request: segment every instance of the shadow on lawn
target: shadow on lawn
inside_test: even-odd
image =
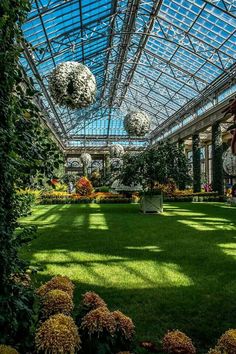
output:
[[[202,350],[208,349],[225,330],[231,327],[236,327],[235,315],[236,305],[235,295],[236,287],[236,243],[235,208],[222,209],[220,204],[167,204],[164,216],[140,215],[136,206],[116,205],[78,205],[54,206],[43,214],[31,219],[33,223],[44,221],[44,225],[40,224],[38,237],[25,252],[25,256],[32,261],[36,261],[46,267],[44,274],[37,274],[37,282],[46,281],[53,275],[48,268],[53,266],[63,269],[64,274],[70,272],[71,267],[76,267],[76,271],[86,273],[88,281],[84,281],[84,277],[75,273],[70,276],[76,284],[75,298],[78,303],[81,294],[88,290],[97,291],[107,302],[111,309],[118,308],[134,319],[140,340],[159,340],[167,329],[177,329],[185,331]],[[108,268],[119,270],[124,274],[124,279],[119,281],[123,286],[117,287],[114,278],[118,275],[109,273],[110,279],[105,275]],[[156,277],[151,273],[153,264],[157,265],[157,270],[161,281],[155,282]],[[54,225],[46,220],[56,213],[56,221]],[[40,262],[35,256],[39,253],[43,256]],[[107,257],[109,259],[96,259],[96,255]],[[138,280],[129,285],[130,277]],[[80,254],[88,254],[88,259],[84,259]],[[58,253],[63,260],[57,258]],[[144,268],[148,261],[148,268]]]

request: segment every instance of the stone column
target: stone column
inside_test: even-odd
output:
[[[200,139],[199,134],[194,134],[192,137],[192,147],[193,167],[193,191],[196,192],[200,192],[201,190],[201,169],[200,150]]]
[[[222,154],[223,153],[222,136],[221,127],[219,122],[217,122],[212,125],[212,187],[213,191],[218,192],[219,195],[223,195],[224,191],[224,180]]]

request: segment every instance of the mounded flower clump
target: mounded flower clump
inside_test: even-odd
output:
[[[231,329],[227,331],[220,337],[220,338],[217,344],[217,349],[218,349],[224,353],[231,354],[235,354],[236,352],[236,329]]]
[[[77,109],[86,107],[91,104],[95,100],[96,90],[96,81],[94,76],[89,68],[77,62],[69,61],[60,64],[53,70],[49,78],[49,89],[52,97],[57,104],[61,106],[65,106],[72,109]]]
[[[94,310],[100,307],[107,307],[107,305],[103,299],[97,294],[94,292],[90,291],[83,294],[81,304],[81,306],[87,310],[87,312]]]
[[[19,354],[18,351],[10,346],[4,345],[0,345],[0,354]]]
[[[46,295],[49,291],[57,289],[57,290],[61,290],[67,293],[72,297],[73,297],[74,285],[68,277],[59,275],[52,278],[52,279],[44,284],[38,288],[36,292],[38,295],[42,297]]]
[[[131,112],[126,115],[124,119],[124,127],[128,134],[132,136],[143,136],[149,132],[150,128],[150,119],[148,115],[144,112],[139,111],[141,112]]]
[[[77,327],[71,317],[61,314],[56,315],[52,316],[41,325],[38,330],[36,334],[35,341],[37,351],[39,352],[41,351],[49,354],[62,353],[70,353],[72,354],[79,350],[81,346],[81,342]]]
[[[163,349],[166,353],[181,354],[195,354],[196,350],[192,342],[192,341],[187,335],[180,331],[176,330],[172,331],[169,331],[164,337],[162,342],[163,348]]]
[[[70,295],[64,291],[57,289],[49,291],[43,298],[42,301],[42,308],[43,318],[47,318],[52,315],[59,313],[65,314],[66,315],[70,315],[74,307],[72,299]]]

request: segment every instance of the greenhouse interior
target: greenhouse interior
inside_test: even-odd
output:
[[[236,0],[0,0],[0,287],[0,354],[236,354],[236,70]]]

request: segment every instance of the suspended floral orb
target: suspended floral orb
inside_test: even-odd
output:
[[[122,145],[118,144],[114,144],[116,145],[112,145],[110,148],[110,153],[111,157],[117,158],[121,157],[124,153],[124,149]]]
[[[128,134],[134,136],[144,136],[149,131],[150,127],[150,119],[148,115],[144,112],[139,111],[141,112],[131,112],[126,115],[124,119],[124,127]]]
[[[84,166],[89,166],[91,163],[92,162],[92,158],[90,154],[86,153],[82,153],[80,158],[82,163],[83,163]]]
[[[223,155],[223,168],[226,173],[230,176],[236,176],[236,155],[233,155],[231,149],[232,148],[228,148],[226,152]]]
[[[51,95],[56,103],[61,106],[65,106],[72,109],[84,108],[91,104],[95,100],[96,90],[96,81],[94,76],[89,68],[77,62],[68,61],[60,64],[53,70],[49,78],[49,88]]]

